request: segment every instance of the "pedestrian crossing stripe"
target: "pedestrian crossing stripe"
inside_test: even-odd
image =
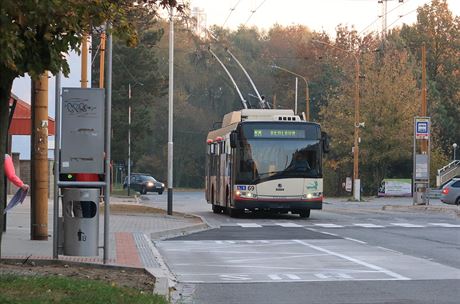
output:
[[[238,226],[244,228],[255,228],[270,227],[277,226],[285,228],[309,228],[313,227],[320,228],[332,228],[330,229],[343,228],[357,227],[364,228],[460,228],[460,224],[442,223],[428,223],[424,224],[402,223],[389,223],[385,225],[380,225],[372,223],[355,223],[345,224],[341,225],[332,223],[315,223],[303,225],[295,223],[289,222],[283,222],[279,223],[260,224],[256,223],[243,223],[229,224],[221,225],[221,227],[231,227]]]

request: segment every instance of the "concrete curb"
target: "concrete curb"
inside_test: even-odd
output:
[[[452,215],[458,217],[460,217],[460,208],[455,209],[451,208],[442,207],[434,206],[418,206],[420,205],[412,206],[406,206],[388,205],[384,205],[381,210],[390,211],[411,212],[416,211],[421,212],[438,213],[442,213]]]

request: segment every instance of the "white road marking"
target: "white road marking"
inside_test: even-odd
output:
[[[244,281],[251,280],[251,278],[247,275],[228,275],[222,274],[218,276],[221,278],[219,279],[226,281]]]
[[[287,228],[295,228],[293,227],[299,228],[304,226],[298,224],[292,223],[275,223],[275,225],[276,225]]]
[[[460,228],[460,225],[451,224],[447,223],[428,223],[428,225],[443,227],[450,228]]]
[[[237,225],[242,227],[245,228],[260,228],[263,226],[255,223],[237,223]]]
[[[372,224],[370,223],[356,223],[352,225],[366,228],[384,228],[384,226]]]
[[[422,228],[425,226],[413,224],[407,223],[391,223],[391,225],[403,227],[408,228]]]
[[[327,232],[320,231],[320,233],[333,236],[338,237],[338,235],[336,234],[331,233]]]
[[[269,278],[273,280],[281,280],[283,279],[279,276],[274,274],[272,274],[268,275]]]
[[[342,228],[345,226],[333,224],[327,223],[317,223],[319,224],[315,224],[313,225],[325,228]]]
[[[343,238],[354,242],[356,242],[362,244],[367,244],[367,242],[362,241],[352,238],[347,237]]]
[[[292,280],[300,280],[302,279],[298,276],[293,274],[285,274],[285,276]]]
[[[313,245],[301,240],[292,240],[295,242],[306,246],[319,251],[350,261],[355,263],[383,273],[388,274],[387,275],[399,280],[410,280],[410,278],[405,277],[401,275],[386,269],[379,266],[368,263],[339,253],[317,246]]]
[[[315,274],[315,276],[321,279],[328,279],[332,278],[341,279],[352,279],[353,277],[347,274],[338,272],[333,272],[329,273],[321,273]]]

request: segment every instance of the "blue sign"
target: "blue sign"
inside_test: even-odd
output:
[[[246,190],[246,186],[242,185],[244,186],[237,185],[237,190]]]
[[[415,135],[416,139],[428,139],[430,135],[430,122],[429,118],[426,118],[418,117],[416,118],[415,119]]]

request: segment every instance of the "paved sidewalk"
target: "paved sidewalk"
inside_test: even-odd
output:
[[[438,199],[430,199],[429,204],[427,205],[413,205],[413,197],[364,197],[362,202],[353,201],[348,198],[326,198],[325,201],[324,210],[333,209],[346,209],[351,207],[356,208],[388,211],[411,212],[420,212],[439,213],[448,214],[453,216],[460,217],[460,206],[444,204]]]
[[[163,212],[152,211],[151,207],[143,205],[141,201],[131,198],[111,197],[111,210],[109,230],[109,257],[108,264],[140,268],[161,268],[154,253],[155,249],[150,240],[172,233],[179,233],[199,229],[205,226],[199,218],[181,214],[167,215]],[[27,259],[52,259],[53,255],[53,200],[49,200],[48,209],[48,241],[34,241],[30,239],[30,197],[27,197],[23,204],[13,208],[7,215],[7,231],[3,234],[2,249],[2,258]],[[103,249],[99,249],[99,256],[93,257],[80,257],[59,255],[59,259],[77,262],[103,263]],[[102,246],[104,242],[103,234],[104,222],[103,210],[101,210],[99,221],[99,245]],[[62,203],[58,208],[62,211]]]

